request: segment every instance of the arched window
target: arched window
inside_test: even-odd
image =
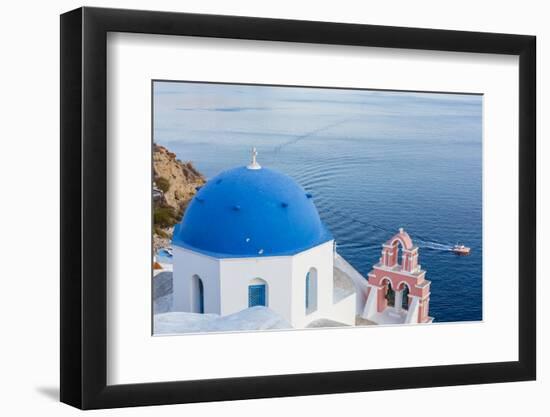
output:
[[[403,284],[402,289],[402,309],[407,310],[408,310],[409,306],[409,296],[408,298],[409,292],[409,286],[405,284]]]
[[[204,287],[202,279],[197,275],[193,275],[192,280],[192,292],[191,290],[192,298],[192,312],[203,314],[204,312]]]
[[[405,247],[404,244],[401,239],[397,238],[392,241],[391,246],[392,246],[391,251],[392,251],[393,257],[392,256],[393,262],[389,262],[389,266],[404,266],[402,265],[403,257],[403,251]]]
[[[394,307],[395,305],[395,292],[390,281],[386,279],[385,284],[386,290],[385,294],[385,298],[387,301],[387,306],[390,307]]]
[[[402,266],[402,250],[403,246],[401,242],[402,241],[397,240],[397,244],[395,246],[395,265],[399,265]]]
[[[248,291],[248,307],[261,306],[268,306],[268,292],[267,283],[263,280],[259,278],[256,278],[249,282]]]
[[[317,302],[318,294],[317,287],[318,289],[317,270],[314,268],[310,268],[306,275],[305,282],[305,304],[306,314],[309,314],[317,310]]]

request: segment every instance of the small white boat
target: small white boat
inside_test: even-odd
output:
[[[457,244],[453,246],[452,250],[455,254],[465,256],[470,254],[470,248],[463,245],[461,245]]]

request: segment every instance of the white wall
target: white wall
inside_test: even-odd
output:
[[[177,246],[173,246],[173,288],[174,292],[173,301],[175,311],[195,311],[193,307],[196,299],[196,294],[193,288],[192,277],[197,274],[203,283],[204,299],[204,313],[208,313],[221,314],[220,305],[220,263],[217,259],[193,252]]]
[[[310,323],[321,318],[325,318],[340,322],[347,324],[352,324],[355,320],[355,296],[353,296],[353,306],[349,301],[340,305],[334,305],[333,298],[333,240],[303,252],[293,257],[292,272],[292,318],[294,326],[298,328],[306,327]],[[307,272],[313,267],[317,270],[317,309],[306,314],[305,303],[305,281]]]
[[[75,410],[56,401],[58,390],[59,232],[58,163],[59,13],[82,5],[83,1],[59,0],[55,2],[6,2],[3,6],[1,31],[2,63],[0,70],[2,77],[2,144],[0,171],[3,190],[10,190],[10,197],[2,200],[0,221],[2,226],[2,301],[0,307],[2,322],[2,342],[0,346],[0,389],[3,394],[0,409],[1,415],[82,415]],[[184,2],[173,0],[87,0],[86,5],[117,7],[342,21],[363,23],[533,34],[538,35],[538,137],[549,138],[549,119],[541,117],[549,110],[550,86],[547,76],[550,71],[550,29],[545,2],[533,0],[515,1],[416,1],[358,2],[351,0],[331,2],[283,0],[258,2],[254,0],[188,0]],[[335,395],[100,411],[92,414],[99,416],[164,416],[185,414],[206,416],[275,416],[314,412],[317,416],[350,415],[358,412],[371,415],[386,413],[389,402],[398,401],[411,416],[422,416],[545,415],[550,369],[547,355],[539,355],[539,381],[535,382]],[[546,141],[539,149],[539,213],[550,212],[549,172],[550,148]],[[539,308],[539,352],[549,352],[550,310]],[[548,215],[539,222],[539,260],[550,248],[550,224]],[[548,276],[539,269],[539,298],[550,291]],[[40,251],[30,253],[20,248],[31,248],[30,240],[42,243]]]
[[[292,272],[292,291],[293,297],[292,302],[293,320],[299,328],[304,327],[309,323],[321,317],[326,317],[331,312],[333,293],[333,241],[330,241],[311,249],[303,252],[297,255],[293,258]],[[305,307],[305,285],[306,275],[312,267],[316,269],[317,281],[317,309],[307,314]]]
[[[292,257],[277,257],[230,259],[222,259],[221,264],[221,289],[223,296],[222,300],[221,315],[227,315],[248,308],[248,287],[252,279],[259,278],[267,282],[267,306],[282,315],[287,321],[291,323],[290,298],[290,281]]]
[[[311,322],[321,318],[327,318],[349,324],[353,324],[355,315],[355,305],[351,306],[349,301],[335,308],[333,304],[333,240],[293,256],[218,259],[200,254],[174,245],[173,273],[174,311],[195,311],[193,307],[196,296],[193,287],[192,276],[197,275],[202,280],[204,288],[204,312],[225,315],[229,315],[248,308],[248,288],[252,281],[259,279],[266,283],[266,298],[267,306],[281,315],[295,328],[304,328]],[[310,268],[315,268],[317,272],[317,310],[306,313],[305,307],[305,277]]]
[[[337,321],[343,320],[347,323],[354,321],[355,305],[350,306],[348,301],[346,310],[343,303],[336,310],[333,304],[333,242],[329,241],[323,244],[293,256],[223,259],[219,261],[220,268],[219,272],[221,289],[221,303],[220,314],[227,315],[240,311],[248,307],[248,287],[252,280],[261,279],[267,283],[267,306],[281,315],[295,328],[304,328],[311,322],[321,318],[327,318]],[[305,306],[305,281],[307,272],[313,267],[317,272],[317,310],[306,313]],[[198,265],[194,262],[195,254],[191,259],[188,255],[180,261],[175,252],[174,266],[177,270],[179,264],[191,264],[193,268],[201,268],[207,265]],[[186,275],[192,274],[190,269]]]

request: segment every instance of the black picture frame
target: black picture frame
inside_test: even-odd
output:
[[[61,309],[61,401],[82,409],[88,409],[321,394],[533,380],[536,376],[536,41],[533,36],[303,21],[227,16],[95,8],[83,7],[61,15]],[[327,44],[516,55],[519,59],[519,294],[519,361],[506,362],[299,374],[120,385],[107,386],[107,284],[107,180],[106,41],[108,32],[121,32]]]

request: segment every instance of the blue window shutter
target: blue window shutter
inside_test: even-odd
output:
[[[266,306],[266,288],[265,284],[259,284],[257,285],[250,285],[248,292],[248,303],[249,307],[259,306]]]

